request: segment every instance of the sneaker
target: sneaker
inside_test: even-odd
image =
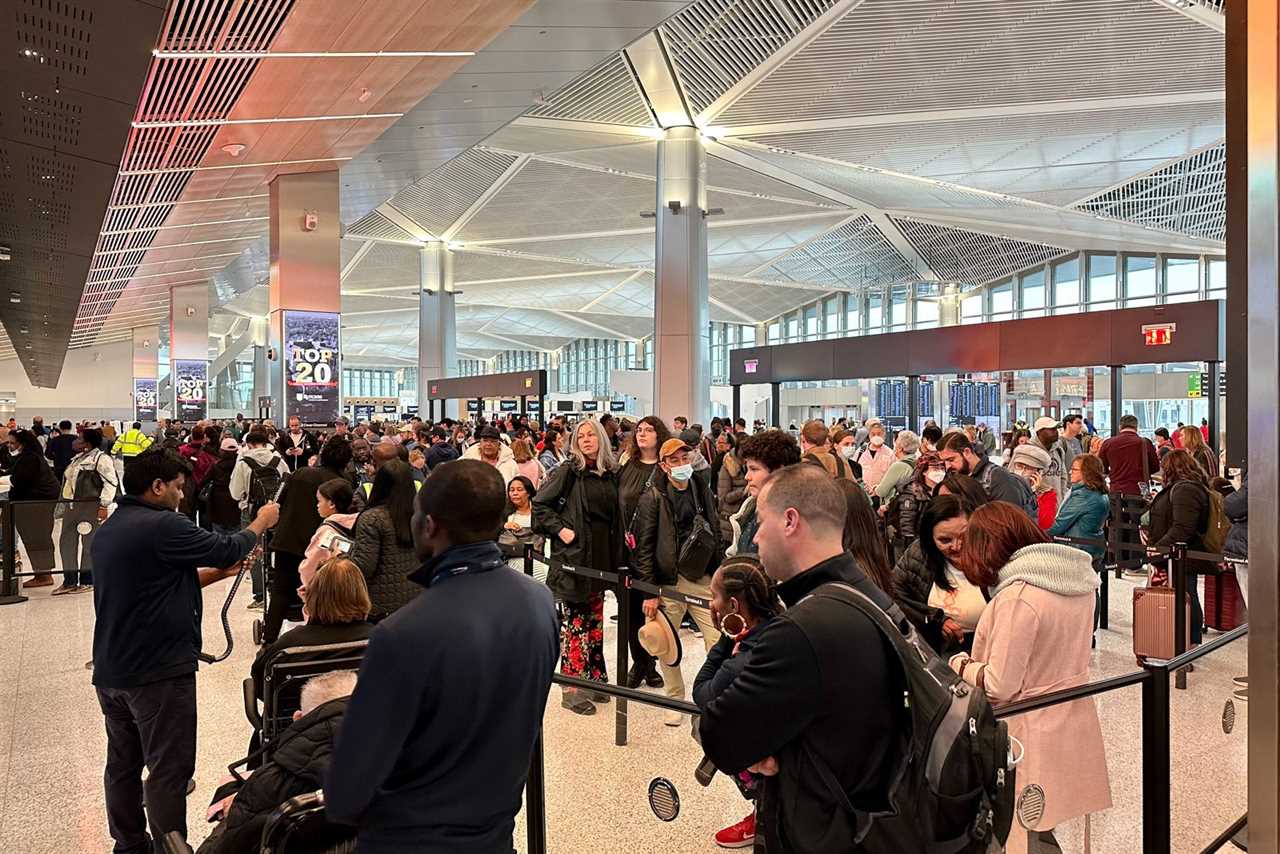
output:
[[[249,610],[253,610],[260,611],[264,610],[265,604],[264,599],[253,599],[246,608]]]
[[[1235,677],[1232,680],[1235,685],[1239,687],[1247,687],[1249,683],[1249,679],[1247,675]]]
[[[57,596],[79,592],[78,586],[73,585],[69,586],[64,584],[56,587],[50,593],[51,596]]]
[[[1246,685],[1245,687],[1240,687],[1233,690],[1233,698],[1238,701],[1246,703],[1248,702],[1248,689]]]
[[[75,591],[77,593],[83,593],[92,592],[93,588],[92,584],[78,586]]]
[[[680,727],[684,721],[684,715],[677,711],[672,710],[667,712],[664,720],[664,724],[669,727]]]
[[[28,589],[49,586],[53,586],[54,582],[51,574],[47,573],[43,573],[32,577],[22,584],[22,589]]]
[[[753,812],[737,823],[718,831],[714,836],[715,843],[722,848],[732,849],[753,847],[755,835],[755,813]]]

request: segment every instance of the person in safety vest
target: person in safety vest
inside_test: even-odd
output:
[[[130,430],[119,436],[112,447],[112,454],[122,457],[126,464],[153,445],[153,439],[145,434],[141,429],[141,422],[134,421]]]

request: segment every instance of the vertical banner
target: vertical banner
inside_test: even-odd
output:
[[[305,426],[326,426],[333,423],[339,415],[339,344],[340,314],[327,312],[285,311],[283,319],[283,348],[286,384],[282,418],[297,416]]]
[[[201,360],[174,360],[172,369],[176,402],[174,417],[185,422],[199,421],[207,416],[207,384],[208,362]]]
[[[134,420],[141,422],[155,422],[158,418],[158,381],[154,378],[134,378]]]

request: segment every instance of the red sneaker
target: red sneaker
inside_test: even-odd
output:
[[[755,811],[737,823],[721,830],[714,835],[714,840],[719,847],[731,849],[753,847],[755,835]]]

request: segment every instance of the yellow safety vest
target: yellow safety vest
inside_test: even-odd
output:
[[[117,453],[127,458],[136,456],[151,446],[154,441],[139,429],[131,429],[118,438],[113,446],[112,452]]]
[[[372,486],[372,481],[362,484],[366,499],[370,498]],[[414,480],[415,492],[419,491],[422,485],[422,481]]]

